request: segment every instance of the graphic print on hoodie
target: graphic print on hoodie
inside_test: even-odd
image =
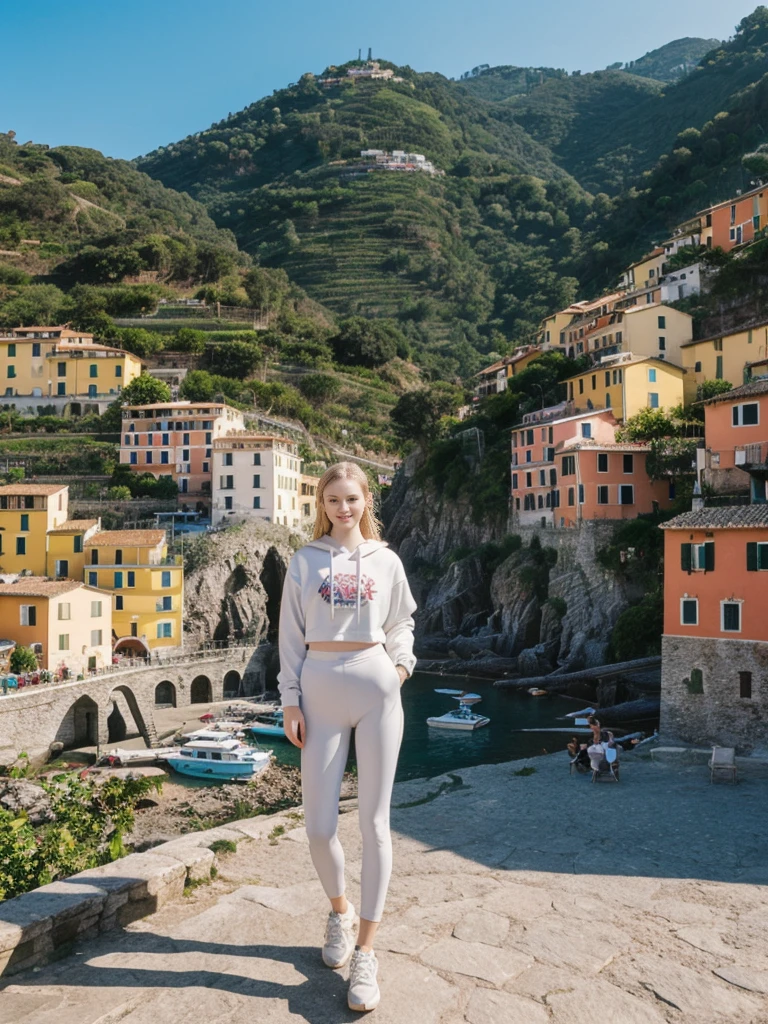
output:
[[[333,577],[333,602],[336,607],[353,607],[357,606],[358,586],[358,577],[350,573],[335,573]],[[376,581],[367,575],[363,575],[359,578],[360,600],[361,605],[372,602],[376,594]],[[331,604],[330,572],[323,580],[318,590],[319,594],[326,603]]]

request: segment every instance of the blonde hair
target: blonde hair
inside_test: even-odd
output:
[[[374,514],[368,480],[364,471],[355,463],[344,461],[329,467],[319,480],[316,497],[317,503],[316,518],[312,540],[317,540],[330,533],[333,526],[324,509],[324,490],[332,482],[345,479],[353,481],[360,485],[366,504],[360,523],[361,534],[365,540],[381,540],[381,523]]]

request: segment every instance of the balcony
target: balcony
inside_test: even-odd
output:
[[[758,471],[768,472],[768,442],[745,445],[743,448],[734,449],[734,464],[747,472]]]

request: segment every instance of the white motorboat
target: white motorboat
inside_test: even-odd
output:
[[[452,730],[473,731],[489,724],[489,718],[476,713],[472,710],[472,705],[479,703],[482,699],[479,694],[469,693],[453,694],[453,698],[459,702],[456,709],[441,716],[427,718],[427,724],[432,727]]]
[[[235,730],[231,730],[208,728],[200,729],[184,735],[183,739],[187,742],[212,741],[220,741],[226,739],[240,739],[243,735],[243,731],[241,725]]]
[[[242,743],[236,739],[219,737],[215,740],[194,740],[189,742],[173,754],[167,756],[166,761],[173,769],[181,774],[202,778],[228,780],[248,779],[257,775],[269,765],[272,751],[261,751]]]

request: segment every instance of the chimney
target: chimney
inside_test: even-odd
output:
[[[701,488],[698,479],[694,485],[692,500],[692,511],[702,510],[704,507],[704,500],[701,493]]]

